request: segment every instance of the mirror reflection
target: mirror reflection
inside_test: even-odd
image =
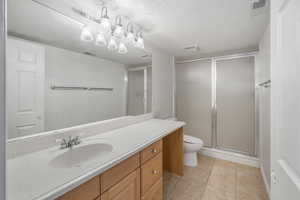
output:
[[[143,38],[144,28],[123,13],[116,12],[108,5],[91,6],[91,1],[69,0],[58,1],[44,0],[8,0],[7,11],[8,18],[7,61],[7,127],[9,139],[26,136],[38,133],[129,115],[138,115],[151,112],[152,87],[151,52],[146,49]]]

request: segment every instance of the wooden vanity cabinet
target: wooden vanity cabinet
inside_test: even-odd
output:
[[[105,192],[106,191],[114,185],[116,184],[128,175],[135,170],[140,167],[140,157],[139,153],[129,158],[117,165],[101,174],[101,193]]]
[[[141,166],[141,190],[142,196],[146,194],[146,192],[148,192],[155,183],[156,183],[162,178],[163,174],[162,157],[163,159],[162,153],[159,154]]]
[[[145,162],[159,154],[161,152],[162,152],[163,145],[162,140],[158,140],[160,141],[156,142],[148,147],[147,147],[143,150],[141,151],[140,156],[141,160],[141,164],[144,164]]]
[[[143,200],[163,200],[163,178],[160,178],[160,180],[152,186],[148,192],[146,192],[146,194],[140,199]]]
[[[98,197],[100,196],[100,178],[98,175],[90,180],[76,188],[60,197],[56,200],[94,200]]]
[[[90,180],[71,191],[58,198],[57,200],[163,200],[163,169],[178,175],[183,175],[183,136],[182,127],[161,140],[150,145],[138,153],[123,161],[117,165]]]
[[[123,179],[118,183],[110,188],[104,193],[101,196],[101,200],[140,200],[140,169],[138,168],[137,170],[133,172],[129,175]]]

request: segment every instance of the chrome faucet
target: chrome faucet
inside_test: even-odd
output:
[[[71,136],[70,135],[68,139],[63,138],[61,141],[60,146],[61,149],[72,148],[72,147],[80,144],[81,142],[80,138],[78,137],[80,136],[77,136],[74,138]]]

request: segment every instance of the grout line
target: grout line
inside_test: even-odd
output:
[[[200,199],[201,200],[203,199],[205,193],[210,179],[213,171],[213,169],[215,165],[216,158],[213,158],[213,162],[210,171],[209,169],[209,174],[206,181],[205,188],[203,191],[202,195]]]

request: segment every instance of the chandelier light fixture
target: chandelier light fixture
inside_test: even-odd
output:
[[[137,36],[137,40],[135,44],[136,46],[137,47],[141,49],[144,49],[144,40],[142,36],[142,34],[140,31]]]
[[[128,47],[125,45],[130,45],[141,49],[145,48],[144,44],[144,40],[141,31],[135,32],[134,28],[135,28],[133,23],[129,21],[127,24],[126,31],[122,22],[122,16],[115,17],[114,24],[111,23],[111,20],[108,15],[108,7],[102,7],[101,12],[100,19],[92,20],[100,25],[98,30],[93,31],[98,33],[94,36],[92,31],[89,26],[83,26],[80,37],[81,41],[89,42],[93,41],[96,46],[108,47],[106,48],[110,51],[116,51],[121,54],[125,54],[128,53]]]
[[[111,37],[107,47],[109,49],[107,50],[113,51],[117,49],[118,47],[118,45],[114,37]]]
[[[121,39],[124,37],[124,29],[122,24],[122,20],[121,16],[117,16],[116,19],[116,25],[114,30],[113,35],[118,38]]]
[[[126,54],[128,51],[128,50],[124,43],[122,42],[120,42],[119,46],[118,53],[122,54]]]
[[[105,31],[103,32],[109,33],[111,30],[111,23],[109,18],[108,13],[107,7],[103,7],[101,11],[101,17],[100,21],[102,28]]]
[[[95,45],[100,46],[106,46],[107,44],[107,42],[103,33],[98,33],[96,37],[95,44]]]
[[[127,28],[127,34],[126,39],[128,44],[134,45],[135,41],[135,37],[134,32],[133,25],[132,23],[128,23]]]
[[[94,38],[92,33],[89,27],[85,26],[84,26],[81,32],[80,39],[81,37],[81,40],[88,42],[94,41],[93,40]]]

